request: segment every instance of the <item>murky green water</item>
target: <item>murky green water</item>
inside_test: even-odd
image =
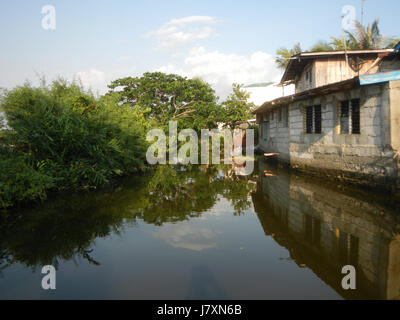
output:
[[[395,204],[374,197],[369,193],[360,193],[351,187],[341,191],[336,185],[326,184],[292,174],[285,170],[259,162],[257,166],[259,170],[249,177],[238,177],[231,168],[203,167],[188,171],[176,172],[168,167],[160,167],[153,177],[131,178],[114,191],[69,196],[49,201],[43,205],[0,220],[0,299],[254,299],[291,299],[398,298],[400,294],[400,238]],[[355,265],[357,272],[357,290],[347,292],[341,288],[341,267],[347,264]],[[51,292],[41,289],[41,268],[50,263],[57,268],[57,289]]]

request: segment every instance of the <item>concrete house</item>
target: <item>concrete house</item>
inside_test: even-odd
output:
[[[370,186],[378,186],[394,190],[400,186],[399,168],[400,132],[400,62],[399,45],[394,49],[300,53],[291,59],[281,81],[282,85],[295,84],[295,94],[266,102],[254,111],[260,128],[259,147],[264,152],[277,154],[279,160],[286,163],[291,167]]]

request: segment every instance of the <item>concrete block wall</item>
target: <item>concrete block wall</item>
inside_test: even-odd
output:
[[[264,151],[278,153],[281,160],[300,170],[308,171],[360,184],[394,190],[400,187],[399,153],[400,147],[400,81],[393,81],[384,83],[360,87],[345,91],[294,102],[288,105],[289,111],[289,128],[283,128],[283,122],[278,121],[277,113],[275,109],[273,121],[270,118],[270,137],[267,141],[260,138],[260,146]],[[341,134],[337,132],[338,106],[340,102],[353,99],[360,99],[360,134]],[[307,134],[303,132],[303,108],[314,105],[321,105],[322,119],[322,134]]]
[[[373,85],[297,102],[290,105],[289,113],[290,119],[290,140],[289,149],[291,166],[305,170],[316,169],[321,173],[331,174],[355,182],[359,182],[370,185],[371,181],[377,185],[386,187],[387,184],[396,184],[395,180],[398,175],[397,164],[394,158],[396,152],[392,150],[388,132],[390,128],[390,102],[389,98],[390,88],[388,83]],[[361,134],[338,134],[336,130],[337,120],[337,106],[341,101],[355,99],[360,99],[360,126]],[[303,134],[303,115],[302,111],[304,107],[321,104],[322,110],[322,134]]]
[[[277,153],[279,154],[281,160],[289,163],[289,144],[290,140],[289,135],[289,127],[285,127],[284,118],[282,114],[282,121],[279,121],[277,112],[275,109],[273,120],[269,119],[270,127],[270,133],[268,141],[260,137],[259,144],[263,150],[270,152]]]

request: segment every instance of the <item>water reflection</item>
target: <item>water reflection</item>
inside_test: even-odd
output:
[[[333,185],[310,182],[310,178],[289,174],[286,170],[274,168],[274,177],[270,175],[260,175],[257,191],[253,195],[253,203],[257,214],[266,234],[271,236],[281,245],[289,250],[290,256],[300,267],[308,267],[324,281],[345,298],[396,299],[400,298],[400,237],[398,231],[399,218],[393,208],[377,203],[378,199],[369,199],[363,194],[358,195],[354,188],[340,191]],[[341,288],[341,267],[349,264],[355,266],[357,271],[357,291],[346,291]],[[260,172],[272,170],[266,164],[260,162]]]
[[[172,246],[178,248],[183,248],[195,251],[201,251],[207,249],[214,248],[218,245],[215,240],[216,236],[214,232],[209,228],[197,228],[186,222],[178,224],[172,224],[168,225],[161,229],[152,233],[155,238],[162,239],[167,243]]]
[[[191,273],[191,281],[188,292],[187,299],[192,300],[225,300],[230,299],[226,293],[220,285],[216,277],[208,267],[203,265],[199,265],[192,268]]]
[[[157,292],[169,292],[163,298],[220,299],[237,298],[273,298],[279,293],[280,298],[290,297],[295,288],[286,283],[282,289],[273,284],[283,278],[304,276],[303,270],[311,270],[314,281],[345,298],[365,298],[388,299],[400,298],[400,251],[399,220],[394,205],[379,197],[350,188],[343,188],[293,174],[260,161],[258,171],[249,177],[238,176],[233,168],[222,166],[203,166],[188,168],[159,167],[150,177],[136,177],[125,180],[117,189],[102,192],[65,196],[29,210],[13,212],[6,216],[0,215],[0,272],[5,279],[7,270],[17,270],[16,265],[40,271],[43,265],[51,264],[57,267],[72,260],[79,269],[83,261],[95,270],[111,268],[110,261],[117,261],[114,266],[122,276],[114,280],[122,287],[109,289],[103,274],[96,276],[97,285],[104,285],[108,292],[103,295],[112,299],[116,291],[124,291],[122,298],[141,297],[156,298]],[[345,291],[341,289],[341,267],[347,264],[355,265],[357,270],[357,291]],[[84,298],[90,298],[100,290],[86,291]],[[316,286],[304,286],[303,291],[322,290]],[[175,286],[171,286],[165,278],[174,278]],[[288,257],[282,257],[282,247],[288,251]],[[144,279],[153,279],[157,273],[158,280],[150,283]],[[99,247],[99,240],[108,245]],[[117,237],[122,238],[121,242],[115,243]],[[19,297],[25,298],[22,290]],[[73,292],[68,298],[75,297]]]
[[[175,168],[168,166],[161,166],[149,177],[137,177],[127,180],[117,190],[80,195],[76,194],[54,201],[50,201],[31,210],[10,213],[7,217],[1,215],[0,228],[0,271],[16,263],[21,263],[28,267],[35,267],[51,264],[57,268],[60,261],[84,259],[95,265],[100,265],[102,261],[97,261],[92,255],[92,248],[97,238],[105,238],[110,235],[122,235],[126,226],[134,226],[139,221],[160,226],[166,223],[176,223],[198,217],[216,204],[219,195],[229,200],[234,208],[234,215],[239,215],[251,205],[248,195],[255,186],[248,183],[248,178],[235,175],[234,169],[224,166],[207,166],[188,168]],[[213,233],[205,229],[197,230],[189,225],[170,226],[155,235],[178,247],[186,247],[194,250],[215,247],[212,241]],[[201,243],[200,238],[207,238],[207,243]]]

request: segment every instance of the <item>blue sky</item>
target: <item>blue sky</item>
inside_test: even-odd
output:
[[[319,1],[312,0],[260,1],[224,1],[151,1],[59,0],[55,1],[1,0],[0,5],[0,27],[1,39],[0,62],[0,87],[10,88],[29,79],[35,83],[38,73],[50,80],[59,75],[70,79],[79,77],[84,85],[101,93],[105,91],[107,83],[116,78],[156,70],[179,73],[186,76],[199,76],[211,83],[221,97],[226,95],[232,82],[248,84],[253,82],[276,81],[282,73],[275,68],[273,61],[276,49],[282,46],[291,46],[299,41],[305,50],[312,46],[318,40],[341,34],[341,10],[344,5],[353,5],[357,11],[357,18],[360,18],[360,0],[342,0]],[[371,22],[375,17],[379,17],[382,34],[400,37],[400,31],[394,14],[400,11],[399,0],[366,0],[364,22]],[[56,10],[56,30],[46,30],[42,28],[42,6],[52,4]]]

